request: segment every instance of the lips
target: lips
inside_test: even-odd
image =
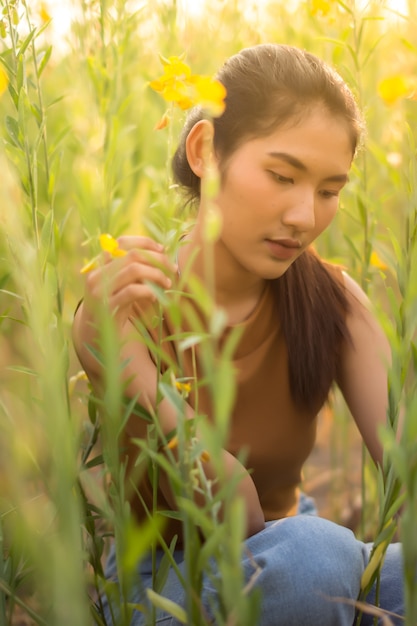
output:
[[[269,252],[273,257],[279,260],[288,260],[296,256],[298,251],[301,247],[301,242],[298,240],[290,238],[281,238],[279,239],[266,239],[265,242]]]

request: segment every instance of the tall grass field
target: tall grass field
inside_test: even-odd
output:
[[[384,468],[377,471],[361,451],[361,520],[356,533],[375,542],[371,561],[362,581],[364,594],[377,577],[387,544],[399,539],[403,542],[407,626],[417,625],[417,531],[417,3],[382,0],[273,0],[261,2],[215,0],[187,5],[175,0],[73,0],[65,32],[57,22],[63,17],[59,0],[0,0],[0,625],[25,624],[44,626],[107,626],[99,596],[105,589],[119,608],[111,626],[129,626],[133,608],[128,600],[137,562],[161,534],[165,516],[151,510],[145,523],[138,527],[127,507],[123,466],[118,459],[118,438],[132,407],[125,404],[117,355],[118,347],[111,319],[102,312],[100,353],[108,381],[105,398],[95,398],[74,354],[71,338],[72,319],[84,287],[83,265],[99,253],[99,234],[149,234],[172,251],[193,217],[171,180],[170,162],[185,115],[149,86],[162,72],[161,58],[180,57],[198,74],[212,75],[227,57],[246,46],[264,42],[288,43],[309,50],[334,65],[353,90],[366,118],[367,136],[356,159],[334,223],[315,245],[322,256],[346,267],[368,295],[391,344],[394,359],[389,373],[390,403],[386,428],[380,433],[385,449]],[[209,622],[198,604],[201,581],[214,558],[220,571],[218,625],[255,626],[261,599],[244,580],[241,566],[242,514],[232,484],[223,492],[225,519],[217,519],[218,503],[200,476],[207,505],[199,510],[191,497],[201,452],[179,427],[179,445],[189,445],[181,463],[158,450],[158,415],[149,415],[150,443],[138,442],[141,458],[148,460],[156,479],[161,468],[169,474],[177,492],[186,540],[185,608],[165,601],[160,593],[175,545],[167,546],[148,605],[135,608],[144,611],[147,625],[155,624],[156,608],[162,608],[188,626],[207,626]],[[184,349],[198,343],[203,347],[215,409],[215,424],[204,433],[212,460],[225,441],[233,392],[232,358],[235,336],[218,348],[225,320],[211,300],[210,291],[197,284],[191,287],[212,318],[210,338],[195,320],[193,334],[177,338]],[[179,365],[172,364],[168,375],[161,376],[157,392],[180,410],[188,389]],[[115,537],[120,585],[105,582],[103,571],[105,557]],[[351,418],[336,391],[329,409],[336,429],[344,429]],[[168,304],[179,320],[182,314],[174,295]],[[401,437],[395,435],[400,414],[404,422]],[[149,346],[161,356],[159,345]],[[339,445],[333,437],[327,446]]]

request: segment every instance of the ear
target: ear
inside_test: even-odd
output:
[[[194,174],[201,179],[203,176],[213,151],[213,141],[214,129],[212,123],[207,120],[199,120],[192,128],[187,137],[185,146],[186,148],[186,154],[189,165]]]

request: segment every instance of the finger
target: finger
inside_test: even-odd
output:
[[[131,262],[120,270],[114,280],[113,285],[112,293],[115,294],[119,291],[132,284],[142,284],[151,283],[156,285],[163,289],[169,289],[172,285],[172,281],[163,270],[153,266],[138,262]]]
[[[132,262],[141,263],[159,268],[164,272],[172,275],[176,274],[178,269],[177,264],[173,263],[165,254],[151,250],[141,249],[131,249],[127,255],[126,262]]]
[[[120,236],[117,240],[121,249],[128,251],[134,249],[150,250],[156,252],[163,252],[164,248],[163,245],[148,237],[142,236]]]
[[[112,296],[108,301],[110,311],[116,311],[129,310],[132,304],[136,302],[144,303],[148,302],[152,303],[156,302],[157,298],[150,286],[138,283],[131,283]]]
[[[91,298],[99,301],[104,297],[108,298],[123,290],[131,284],[139,284],[152,283],[163,289],[169,289],[172,284],[172,280],[166,275],[165,271],[151,265],[145,263],[132,260],[128,260],[124,257],[119,259],[115,259],[111,264],[104,266],[93,271],[87,276],[86,283],[86,290]]]

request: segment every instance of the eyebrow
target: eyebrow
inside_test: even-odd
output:
[[[297,158],[290,154],[283,152],[279,152],[271,151],[273,152],[268,152],[268,156],[284,161],[291,165],[297,169],[304,172],[308,170],[307,166],[301,161]],[[345,183],[349,181],[348,175],[344,174],[336,174],[325,178],[324,181],[333,182],[340,182]]]

